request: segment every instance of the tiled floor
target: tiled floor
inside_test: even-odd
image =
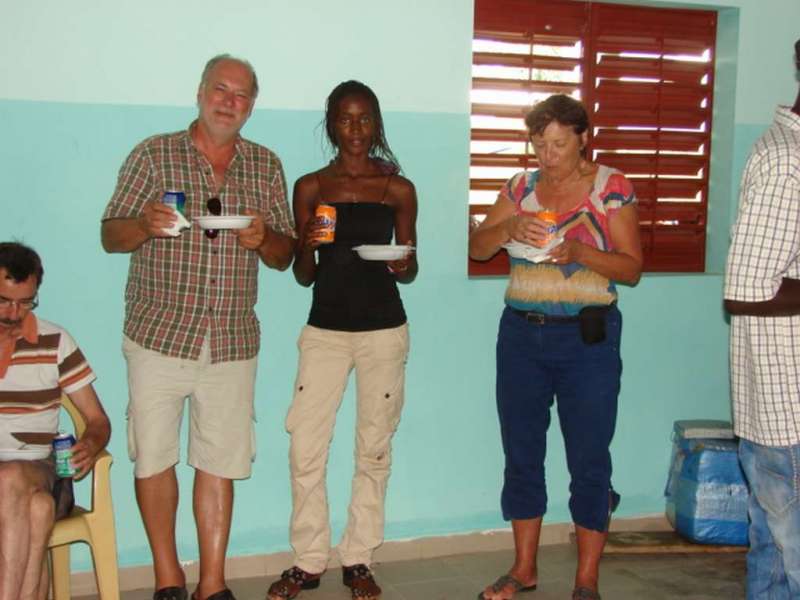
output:
[[[714,599],[735,600],[744,598],[745,554],[645,554],[631,555],[609,554],[604,557],[601,569],[601,590],[604,600],[709,600]],[[429,559],[378,564],[374,565],[376,578],[385,591],[381,600],[474,600],[481,589],[509,567],[513,558],[511,550],[457,555]],[[537,592],[518,595],[519,600],[570,600],[575,562],[575,547],[568,544],[542,546],[539,561],[539,584]],[[302,592],[297,600],[346,600],[350,598],[349,590],[341,584],[340,569],[328,571],[317,590]],[[230,586],[238,600],[264,600],[269,580],[254,578],[229,581]],[[122,600],[149,600],[152,590],[123,592]]]

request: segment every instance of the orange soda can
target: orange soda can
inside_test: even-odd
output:
[[[321,226],[318,239],[322,243],[331,243],[334,241],[336,220],[336,207],[328,205],[321,204],[316,207],[315,216],[319,221]]]
[[[550,243],[554,238],[558,230],[557,215],[555,211],[549,210],[540,210],[535,215],[536,217],[547,224],[547,235],[542,242],[542,247],[543,247]]]

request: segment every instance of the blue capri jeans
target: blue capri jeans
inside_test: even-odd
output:
[[[531,519],[545,515],[547,504],[544,465],[547,433],[550,423],[550,410],[555,398],[566,451],[567,464],[571,478],[569,506],[574,523],[586,529],[607,532],[610,514],[620,499],[611,486],[611,461],[609,448],[615,428],[621,371],[620,344],[622,316],[615,306],[606,313],[606,339],[594,344],[583,343],[578,322],[532,323],[507,307],[501,317],[497,346],[497,372],[496,395],[505,459],[504,483],[501,501],[503,515],[506,520]]]

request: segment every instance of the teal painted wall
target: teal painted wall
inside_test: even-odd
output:
[[[100,376],[96,385],[112,419],[113,486],[121,565],[145,564],[151,560],[132,494],[132,468],[126,457],[124,409],[127,399],[124,363],[119,349],[127,257],[103,254],[99,242],[99,218],[113,188],[119,165],[136,142],[153,133],[184,128],[193,117],[197,79],[205,59],[223,49],[252,58],[264,90],[244,135],[276,150],[283,160],[289,182],[325,161],[318,127],[325,95],[338,80],[358,76],[375,88],[386,111],[387,135],[408,176],[416,183],[420,201],[419,236],[420,276],[402,290],[411,322],[412,350],[408,366],[407,403],[394,446],[394,464],[387,503],[387,537],[392,539],[505,527],[497,508],[503,463],[494,408],[494,341],[505,281],[466,278],[466,199],[468,164],[468,95],[472,5],[469,0],[341,1],[334,5],[309,0],[292,3],[248,0],[222,10],[207,0],[166,3],[144,0],[135,5],[95,0],[76,5],[49,0],[23,5],[0,0],[4,21],[0,38],[0,180],[3,192],[0,239],[18,238],[38,248],[47,270],[39,313],[70,328]],[[619,516],[661,513],[673,421],[680,418],[729,418],[727,350],[728,327],[722,314],[720,267],[700,275],[647,275],[635,289],[622,289],[624,374],[617,434],[614,441],[615,485],[623,495]],[[720,9],[725,30],[718,76],[725,88],[714,99],[724,117],[715,131],[712,232],[718,265],[724,256],[741,168],[751,144],[769,122],[775,103],[792,101],[797,86],[788,59],[800,16],[797,0],[685,2]],[[290,498],[284,418],[290,399],[297,357],[295,342],[308,310],[309,292],[295,284],[290,274],[261,270],[259,311],[264,335],[257,385],[258,455],[252,479],[238,483],[230,555],[255,554],[288,549]],[[334,530],[342,530],[352,468],[353,398],[349,391],[339,416],[328,476]],[[557,426],[552,428],[548,461],[550,504],[548,522],[568,521],[566,463]],[[177,530],[183,560],[197,557],[189,496],[191,469],[179,467],[183,494]],[[85,554],[78,557],[76,569],[90,568]]]

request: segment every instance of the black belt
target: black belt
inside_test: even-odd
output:
[[[509,306],[512,312],[523,318],[529,322],[538,324],[555,323],[571,323],[578,322],[582,319],[580,315],[550,315],[536,312],[520,310]],[[610,304],[604,307],[606,313],[616,306],[616,300]]]
[[[516,309],[510,306],[511,311],[529,322],[538,324],[555,323],[573,323],[581,321],[579,315],[552,315]]]

